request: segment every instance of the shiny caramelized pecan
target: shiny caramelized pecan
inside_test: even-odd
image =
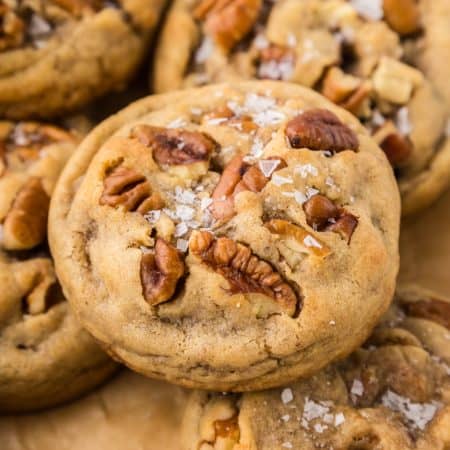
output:
[[[18,47],[23,44],[25,37],[25,24],[21,18],[5,3],[2,1],[0,4],[0,51],[2,51]]]
[[[427,299],[411,302],[402,302],[400,299],[400,303],[407,315],[414,317],[430,320],[442,325],[448,329],[450,329],[450,302],[434,298],[427,298]]]
[[[225,220],[231,218],[234,214],[234,197],[239,193],[244,191],[259,192],[263,189],[269,180],[271,176],[266,177],[262,171],[256,166],[245,162],[244,157],[240,155],[236,155],[225,168],[219,181],[211,196],[213,202],[210,207],[210,211],[216,220]],[[280,158],[273,158],[274,161],[280,161],[275,170],[286,167],[286,163]]]
[[[391,121],[386,121],[373,135],[375,141],[378,143],[385,153],[390,163],[394,167],[399,167],[405,164],[413,151],[413,145],[409,138],[402,135]]]
[[[3,225],[3,238],[2,243],[5,248],[9,250],[23,250],[33,248],[42,242],[45,238],[46,234],[47,220],[50,198],[44,189],[41,180],[36,177],[31,177],[17,194],[5,219]]]
[[[256,22],[262,7],[262,0],[202,0],[194,11],[194,17],[199,20],[204,21],[204,26],[205,32],[215,40],[215,42],[227,51],[229,51],[249,33]]]
[[[419,9],[418,0],[383,0],[384,17],[386,21],[392,29],[401,35],[407,35],[416,32],[420,29],[420,22],[421,18]]]
[[[316,256],[324,257],[330,254],[330,248],[324,243],[319,240],[306,230],[306,229],[299,225],[293,224],[285,220],[277,219],[273,219],[263,224],[268,228],[270,232],[284,237],[286,239],[295,239],[307,252]]]
[[[227,279],[231,293],[260,293],[272,298],[278,303],[287,314],[294,315],[297,307],[297,296],[295,292],[274,268],[254,254],[248,246],[238,243],[226,237],[215,238],[212,234],[206,231],[193,231],[189,243],[190,252],[200,258],[202,262]]]
[[[156,210],[160,209],[164,206],[164,202],[157,192],[153,192],[151,187],[145,176],[132,169],[121,166],[118,166],[107,174],[104,180],[104,189],[99,201],[100,205],[107,205],[113,207],[123,206],[126,211],[137,212],[144,214],[151,210]]]
[[[153,306],[166,302],[174,295],[178,282],[185,272],[185,265],[178,251],[171,245],[161,238],[157,238],[154,250],[154,253],[145,253],[142,255],[140,269],[140,276],[143,289],[143,294],[146,301]]]
[[[309,226],[318,231],[331,231],[339,234],[350,243],[352,235],[358,223],[358,219],[353,215],[349,213],[343,208],[339,208],[329,199],[325,195],[317,194],[312,197],[303,204],[303,208],[306,216],[306,220]]]
[[[155,161],[161,165],[185,165],[203,161],[208,161],[212,153],[218,146],[217,142],[212,138],[204,133],[184,130],[163,128],[146,125],[138,125],[131,131],[131,136],[136,138],[143,144],[151,149]]]
[[[294,148],[308,148],[312,150],[327,150],[333,152],[338,152],[346,150],[351,150],[356,151],[359,146],[358,136],[346,125],[340,121],[336,115],[330,111],[318,108],[309,110],[297,116],[287,123],[285,132],[290,144]]]

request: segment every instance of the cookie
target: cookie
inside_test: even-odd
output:
[[[450,322],[450,302],[431,293],[409,288],[399,294],[398,301],[391,309],[366,344],[341,363],[328,367],[316,375],[283,388],[262,392],[226,395],[195,391],[191,395],[185,413],[182,440],[186,450],[209,450],[215,449],[244,450],[325,449],[343,450],[354,449],[400,450],[414,449],[433,450],[447,448],[450,442],[450,398],[448,337]]]
[[[166,0],[143,1],[139,0],[42,0],[1,0],[0,5],[0,116],[18,119],[55,116],[73,110],[114,89],[120,89],[133,75],[147,53],[149,41]]]
[[[449,106],[437,88],[448,89],[446,56],[449,48],[445,43],[450,39],[448,26],[450,14],[432,14],[441,21],[438,31],[431,22],[425,29],[421,22],[429,22],[429,14],[422,14],[415,0],[352,0],[283,0],[275,2],[262,0],[176,0],[169,11],[156,54],[153,87],[158,92],[216,82],[253,78],[285,80],[313,88],[360,118],[386,154],[395,170],[402,197],[403,215],[412,214],[429,205],[447,188],[450,178],[450,142],[446,134]],[[426,42],[423,64],[418,63],[418,51],[406,47],[417,47],[425,38]],[[440,11],[438,6],[448,1],[433,2],[433,10]],[[172,46],[174,40],[181,44]]]
[[[65,129],[51,125],[33,122],[0,122],[0,301],[0,412],[12,412],[27,411],[52,406],[73,398],[97,385],[113,372],[115,365],[76,321],[59,286],[47,248],[46,239],[47,220],[50,197],[57,179],[65,163],[76,147],[79,137]]]
[[[138,372],[187,386],[223,390],[245,390],[273,386],[317,370],[360,345],[390,303],[398,266],[399,197],[392,171],[384,155],[355,118],[316,93],[293,84],[267,81],[213,86],[147,98],[137,102],[98,126],[83,142],[58,183],[50,210],[50,242],[58,275],[72,305],[83,325],[119,360]]]

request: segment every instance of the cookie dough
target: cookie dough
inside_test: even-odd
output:
[[[64,165],[76,146],[79,136],[62,128],[47,124],[32,122],[0,122],[0,342],[0,412],[21,412],[52,406],[73,398],[99,384],[114,370],[115,365],[81,327],[72,314],[59,286],[47,248],[46,239],[47,220],[50,197],[57,179]]]
[[[450,9],[446,0],[416,2],[416,0],[282,0],[275,2],[268,0],[175,0],[169,11],[157,50],[153,84],[155,91],[160,92],[217,82],[252,78],[282,80],[293,82],[316,89],[332,101],[353,113],[361,120],[385,152],[395,170],[402,197],[402,213],[406,215],[419,211],[433,202],[448,186],[450,179],[450,141],[447,135],[447,123],[449,115],[448,74]]]
[[[216,394],[198,390],[192,394],[185,411],[182,440],[185,450],[208,450],[221,449],[238,450],[332,449],[337,450],[360,449],[395,450],[440,450],[450,445],[450,393],[449,372],[450,354],[448,344],[450,305],[448,300],[414,287],[399,292],[397,301],[366,343],[343,362],[330,366],[315,376],[275,390],[237,395]]]
[[[392,299],[398,264],[399,194],[387,158],[353,116],[314,92],[294,84],[259,80],[232,85],[217,85],[142,99],[100,125],[83,142],[60,178],[50,209],[50,243],[57,271],[67,296],[82,323],[115,358],[141,373],[191,387],[238,391],[273,386],[316,371],[331,361],[349,354],[366,338]]]
[[[18,119],[55,116],[75,109],[112,90],[124,87],[146,55],[150,39],[166,0],[94,0],[1,0],[0,5],[0,116]]]

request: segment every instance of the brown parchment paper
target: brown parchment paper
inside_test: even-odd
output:
[[[0,417],[0,450],[180,450],[179,429],[186,401],[187,390],[162,382],[148,379],[124,369],[121,373],[100,389],[74,403],[48,411],[29,415]],[[434,290],[444,295],[450,295],[450,192],[448,192],[432,207],[416,216],[408,219],[402,224],[401,245],[401,272],[399,278],[401,282],[413,282]]]

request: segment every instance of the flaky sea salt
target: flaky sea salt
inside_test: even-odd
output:
[[[269,47],[270,44],[268,40],[265,36],[266,35],[259,33],[255,38],[253,42],[254,46],[258,49],[261,50]]]
[[[273,109],[269,109],[267,110],[258,112],[253,115],[253,120],[258,126],[263,127],[278,124],[285,120],[285,114],[280,111]]]
[[[328,428],[328,426],[327,425],[323,425],[319,423],[315,423],[317,424],[314,424],[314,430],[318,433],[320,434]]]
[[[401,107],[397,112],[396,116],[395,121],[397,128],[402,135],[407,136],[412,132],[412,126],[410,122],[409,115],[409,109],[406,107]]]
[[[345,417],[343,413],[337,413],[335,416],[334,422],[334,426],[337,427],[341,425],[345,422]]]
[[[219,125],[227,121],[228,119],[224,117],[220,117],[218,118],[212,118],[207,120],[206,123],[207,125],[216,126],[214,125]]]
[[[176,216],[183,221],[193,220],[195,214],[195,210],[192,208],[186,205],[185,205],[180,204],[176,206]]]
[[[308,187],[306,191],[306,195],[308,199],[316,195],[320,192],[318,189],[310,187]]]
[[[358,379],[354,379],[352,385],[350,393],[357,396],[362,396],[364,392],[364,387],[363,383],[359,380]]]
[[[390,390],[389,390],[382,396],[382,404],[391,410],[399,412],[407,419],[409,424],[414,428],[419,428],[420,430],[424,430],[425,426],[432,420],[439,406],[438,402],[426,403],[414,403],[408,398],[401,396]]]
[[[323,404],[315,402],[316,401],[311,400],[306,396],[302,418],[309,422],[309,421],[320,418],[329,412],[329,407]]]
[[[174,235],[176,237],[180,237],[187,233],[189,230],[189,229],[188,225],[184,222],[180,222],[180,223],[176,225]]]
[[[293,182],[292,178],[290,177],[285,177],[278,174],[274,174],[272,178],[272,182],[277,186],[281,186],[285,184],[292,184]]]
[[[293,393],[291,389],[290,388],[286,388],[282,390],[281,395],[281,399],[284,405],[292,401],[294,397],[293,398]]]
[[[145,214],[144,217],[149,223],[155,223],[159,220],[161,215],[161,211],[159,210],[152,210]]]
[[[383,9],[383,0],[350,0],[351,4],[358,13],[365,19],[370,20],[376,21],[382,19],[384,14]]]
[[[196,51],[194,59],[196,64],[202,64],[206,62],[211,55],[214,49],[214,44],[213,40],[209,37],[208,36],[203,39],[203,40],[197,51]]]
[[[291,442],[284,442],[283,444],[282,442],[282,447],[285,448],[292,449],[293,447]]]
[[[200,209],[203,211],[207,209],[213,202],[214,201],[210,198],[208,197],[206,198],[202,198],[200,202]]]
[[[188,248],[188,240],[182,239],[178,239],[176,243],[176,248],[182,252],[186,252]]]
[[[191,190],[184,189],[179,186],[177,186],[176,185],[174,199],[179,203],[185,204],[192,205],[195,203],[196,199],[196,193]]]
[[[294,172],[295,173],[299,175],[303,178],[307,178],[309,176],[307,175],[317,176],[318,174],[318,170],[314,165],[307,163],[309,164],[298,165],[295,167]]]
[[[187,124],[186,120],[184,118],[180,117],[179,117],[168,123],[167,128],[178,128],[185,127]]]
[[[292,58],[287,58],[279,61],[271,60],[261,63],[258,69],[258,77],[263,79],[282,80],[289,80],[293,74],[294,68],[294,62]]]
[[[294,193],[294,198],[298,204],[302,205],[308,200],[308,197],[303,193],[301,191],[295,190]]]
[[[278,166],[280,164],[280,160],[274,159],[272,160],[260,160],[258,163],[259,168],[264,175],[265,177],[269,178]]]
[[[290,415],[288,414],[286,414],[281,417],[282,421],[287,422],[290,420]]]
[[[303,242],[307,248],[308,247],[322,248],[322,246],[313,236],[309,235],[308,235],[304,238]]]

